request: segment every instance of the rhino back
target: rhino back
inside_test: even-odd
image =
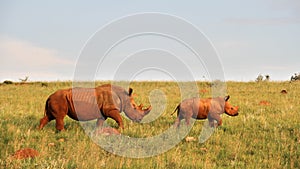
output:
[[[75,120],[86,121],[109,116],[109,111],[115,109],[121,111],[122,102],[120,98],[117,93],[122,93],[121,88],[112,88],[111,85],[107,85],[94,88],[76,88],[65,90],[62,98],[65,96],[69,111],[68,112],[68,116]],[[124,88],[123,92],[125,92]]]
[[[211,99],[211,103],[209,112],[220,114],[224,113],[225,100],[221,97],[218,97]]]
[[[116,106],[119,111],[122,111],[122,107],[125,103],[128,99],[129,100],[128,92],[124,89],[122,87],[109,84],[105,84],[105,85],[100,86],[96,88],[97,95],[100,95],[105,98],[101,99],[98,99],[99,101],[104,100],[109,104],[111,105],[112,104]]]
[[[206,119],[208,117],[208,113],[210,109],[211,101],[211,99],[209,98],[207,99],[199,99],[198,110],[197,119]]]
[[[55,92],[49,96],[46,102],[45,110],[48,115],[48,116],[57,118],[58,117],[63,117],[67,114],[68,108],[68,103],[66,97],[65,97],[68,91],[69,90],[65,89],[63,90],[59,90]]]
[[[98,106],[95,91],[95,89],[91,88],[72,88],[74,89],[70,89],[70,93],[69,91],[66,96],[68,103],[69,110],[68,112],[68,116],[75,120],[85,121],[90,120],[96,119],[101,117]]]
[[[189,116],[191,116],[196,117],[198,113],[199,101],[201,99],[197,98],[188,98],[190,99],[186,99],[181,102],[180,107],[180,111],[185,114]]]
[[[110,110],[116,109],[120,111],[121,111],[121,104],[122,104],[120,99],[117,94],[110,90],[97,90],[97,102],[99,106],[99,107],[104,115],[108,115],[106,113]]]
[[[109,84],[105,84],[105,85],[100,86],[95,89],[98,90],[109,90],[113,92],[119,96],[119,97],[123,96],[127,96],[129,95],[128,91],[127,91],[123,88],[119,86]]]

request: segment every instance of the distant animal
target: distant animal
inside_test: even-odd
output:
[[[291,76],[290,82],[295,81],[296,81],[300,80],[300,73],[295,73],[294,76]]]
[[[96,127],[102,127],[104,121],[108,118],[112,118],[117,122],[118,126],[124,129],[123,121],[121,117],[120,112],[124,112],[127,117],[133,121],[140,122],[144,116],[148,114],[151,110],[151,106],[143,110],[142,105],[138,106],[136,105],[132,96],[133,89],[131,88],[127,91],[119,86],[107,84],[94,88],[72,88],[59,90],[49,96],[46,102],[45,107],[44,117],[40,121],[39,129],[41,129],[50,121],[56,119],[56,129],[60,131],[64,129],[64,118],[67,114],[71,118],[78,121],[87,121],[97,119]]]
[[[178,128],[180,126],[180,122],[183,118],[184,119],[186,120],[186,124],[189,125],[190,124],[190,120],[191,118],[198,119],[206,119],[208,118],[210,126],[215,128],[214,120],[218,121],[217,122],[217,126],[223,125],[222,124],[222,120],[220,116],[224,111],[227,115],[232,116],[237,116],[238,114],[238,106],[234,107],[228,102],[230,96],[225,96],[227,97],[205,98],[207,99],[193,98],[185,99],[177,106],[172,114],[174,114],[177,110],[177,118],[174,125]]]

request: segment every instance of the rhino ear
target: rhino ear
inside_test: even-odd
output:
[[[131,96],[133,91],[133,89],[131,88],[129,88],[129,96]]]
[[[228,95],[229,96],[225,96],[224,100],[227,101],[229,100],[230,96]]]

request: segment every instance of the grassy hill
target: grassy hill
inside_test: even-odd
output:
[[[223,125],[217,128],[210,138],[202,144],[197,141],[205,121],[197,120],[187,136],[196,138],[196,141],[187,141],[183,140],[176,146],[165,153],[146,158],[126,158],[109,153],[93,142],[81,127],[80,123],[65,117],[65,132],[56,132],[55,121],[50,122],[42,131],[36,130],[40,120],[43,116],[45,101],[50,94],[59,89],[72,87],[72,82],[50,82],[46,84],[37,82],[28,84],[0,84],[0,168],[196,168],[300,168],[300,83],[296,82],[291,83],[287,82],[226,82],[227,88],[226,93],[231,96],[230,103],[240,107],[239,116],[233,117],[222,114]],[[134,89],[137,104],[142,103],[147,107],[150,103],[148,96],[151,96],[151,103],[157,105],[163,103],[162,114],[151,122],[142,124],[134,123],[123,117],[125,129],[121,134],[133,137],[141,137],[145,138],[157,135],[171,127],[177,117],[171,114],[181,99],[182,92],[177,82],[133,82],[129,85]],[[40,155],[33,159],[16,160],[10,157],[17,150],[28,147],[39,151]],[[210,97],[212,91],[211,84],[207,82],[197,82],[200,97]],[[108,120],[108,124],[117,127],[116,123],[112,120]],[[96,82],[97,86],[108,82]],[[280,93],[284,88],[288,94]],[[186,126],[183,120],[182,127]]]

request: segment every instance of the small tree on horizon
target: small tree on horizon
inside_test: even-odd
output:
[[[29,76],[25,76],[25,78],[23,79],[19,78],[19,80],[22,82],[20,83],[24,83],[28,81]]]

